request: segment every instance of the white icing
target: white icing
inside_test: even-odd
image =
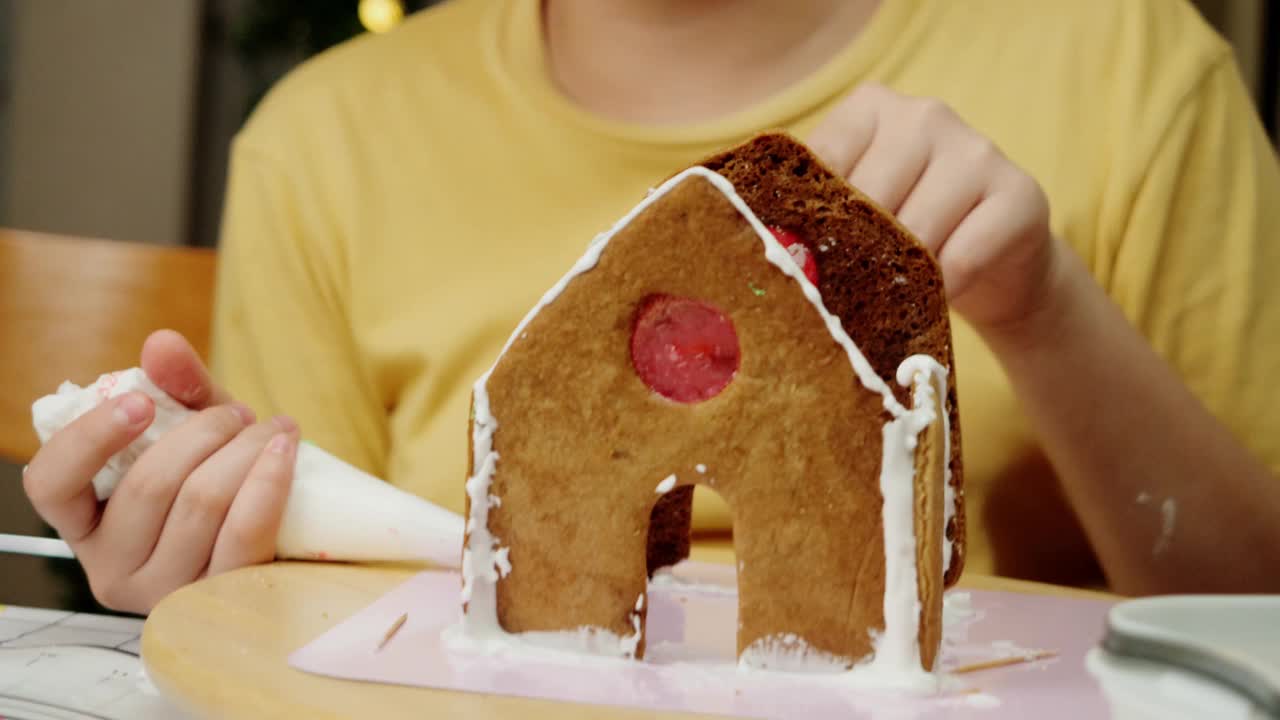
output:
[[[677,481],[677,477],[675,474],[671,474],[656,485],[655,492],[658,494],[665,494],[674,488]]]
[[[942,612],[943,644],[947,646],[954,651],[956,644],[967,641],[972,627],[984,616],[973,607],[971,596],[968,592],[952,591],[944,595]]]
[[[997,697],[988,693],[982,692],[974,692],[965,695],[967,705],[974,708],[987,709],[993,709],[1002,705],[1002,701]]]
[[[695,466],[695,470],[700,474],[705,474],[707,470],[706,465],[700,463]]]
[[[638,635],[621,636],[599,627],[582,626],[573,630],[557,631],[533,631],[521,633],[517,636],[523,649],[537,648],[565,653],[583,653],[596,656],[613,657],[621,655],[628,657],[633,656],[638,639]],[[509,651],[512,647],[506,642],[491,642],[488,646],[480,650],[491,652]],[[629,647],[631,651],[630,655],[618,652],[621,647]]]
[[[795,634],[787,633],[759,638],[746,647],[739,656],[739,668],[755,670],[775,670],[787,672],[818,673],[842,673],[852,668],[851,663],[844,659],[809,646],[804,639]]]
[[[462,516],[396,487],[305,441],[297,446],[292,483],[276,534],[275,557],[359,562],[428,560],[443,567],[456,567],[465,528]],[[136,367],[101,375],[93,384],[83,388],[65,381],[54,394],[37,399],[32,407],[32,423],[42,443],[73,421],[107,401],[132,391],[147,395],[154,402],[154,418],[138,437],[106,461],[91,481],[98,500],[107,500],[140,456],[195,414],[151,381],[143,369]]]
[[[1012,641],[1006,640],[990,641],[990,648],[1007,657],[1014,657],[1026,660],[1033,660],[1041,656],[1044,651],[1031,648],[1023,647]]]
[[[957,592],[953,591],[945,595],[943,601],[943,627],[947,628],[969,622],[977,615],[973,606],[971,593],[965,592]]]
[[[939,673],[928,673],[919,668],[902,671],[886,667],[873,661],[853,663],[812,647],[796,634],[784,634],[761,638],[747,647],[740,656],[738,666],[740,672],[762,671],[804,674],[806,682],[830,683],[843,688],[890,688],[925,694],[937,693],[956,686],[955,678]]]
[[[896,372],[899,384],[913,387],[913,411],[884,425],[880,486],[883,502],[882,514],[885,556],[884,631],[873,643],[875,650],[872,664],[877,670],[906,673],[921,672],[918,633],[920,605],[916,563],[917,541],[915,536],[914,455],[919,433],[938,420],[935,410],[933,378],[945,378],[945,369],[930,357],[915,355],[904,360]]]
[[[498,456],[491,443],[499,422],[490,413],[486,385],[493,366],[474,383],[472,434],[474,473],[465,483],[470,505],[467,536],[462,561],[463,586],[461,596],[465,609],[462,621],[462,630],[477,640],[500,641],[510,637],[498,624],[496,609],[496,583],[499,578],[499,568],[496,554],[499,548],[499,540],[490,534],[487,523],[490,506],[489,491]],[[599,235],[571,270],[541,298],[540,302],[526,315],[508,339],[499,355],[499,360],[516,339],[524,336],[526,326],[539,311],[557,297],[575,276],[595,266],[606,242]]]
[[[634,658],[637,653],[639,645],[643,637],[643,630],[641,624],[641,611],[644,596],[642,592],[638,599],[635,611],[631,614],[631,620],[633,628],[632,634],[623,637],[618,640],[618,646],[621,656],[625,658]]]
[[[494,561],[499,577],[504,577],[511,572],[511,564],[509,558],[509,553],[510,549],[506,547],[502,547],[495,551],[494,556]]]
[[[912,455],[918,433],[936,419],[931,400],[932,387],[918,388],[915,407],[909,411],[898,402],[888,384],[874,370],[844,330],[838,318],[827,310],[816,287],[809,281],[793,257],[744,203],[728,180],[705,168],[695,167],[684,171],[654,190],[608,231],[597,236],[576,264],[541,299],[520,322],[492,365],[473,386],[474,422],[472,444],[474,473],[466,483],[471,509],[468,524],[470,530],[464,551],[462,598],[466,608],[461,629],[474,643],[504,646],[520,645],[521,640],[633,657],[642,636],[639,612],[632,615],[634,634],[622,638],[599,628],[582,628],[572,631],[514,635],[505,632],[498,624],[496,610],[496,583],[510,568],[498,539],[492,536],[487,527],[492,476],[499,458],[492,441],[499,423],[490,410],[486,384],[497,363],[539,312],[555,300],[575,277],[595,267],[610,239],[643,211],[688,178],[701,177],[719,191],[747,221],[763,244],[765,259],[794,281],[822,320],[833,340],[843,349],[858,380],[867,389],[880,395],[884,407],[893,418],[883,429],[883,460],[879,482],[884,501],[886,565],[885,631],[877,641],[876,661],[861,675],[876,677],[875,685],[918,685],[922,675],[916,638],[919,603],[915,575],[913,516],[914,510],[914,466]],[[784,640],[768,643],[753,651],[748,662],[768,662],[773,650],[793,655],[800,650]],[[909,381],[919,373],[911,368],[924,367],[925,376],[942,368],[933,359],[916,356],[902,363]],[[816,657],[812,652],[804,651],[802,657]]]
[[[110,458],[96,474],[92,481],[97,500],[109,499],[118,483],[141,455],[154,443],[189,418],[194,413],[153,384],[141,367],[101,375],[92,385],[82,388],[68,381],[61,384],[55,394],[44,396],[34,402],[32,408],[33,426],[42,444],[47,442],[59,430],[108,399],[134,391],[142,392],[153,400],[155,407],[154,419],[135,440]]]
[[[944,474],[944,510],[942,544],[943,570],[944,577],[950,568],[953,552],[953,541],[947,535],[946,531],[955,514],[957,505],[956,491],[951,481],[951,438],[946,391],[947,385],[947,369],[927,355],[914,355],[905,359],[899,366],[896,379],[904,387],[908,386],[915,375],[921,372],[933,377],[943,391],[942,405]]]
[[[919,604],[915,562],[916,544],[914,533],[914,494],[912,484],[901,482],[902,477],[912,478],[914,469],[913,442],[922,427],[908,418],[890,421],[883,428],[883,448],[880,490],[883,497],[882,513],[885,560],[885,587],[883,601],[885,630],[875,645],[875,662],[884,666],[907,669],[920,666],[917,640]]]
[[[1169,497],[1162,502],[1160,507],[1162,519],[1161,533],[1158,537],[1153,550],[1153,555],[1160,555],[1167,551],[1171,542],[1176,521],[1177,504],[1173,498]]]
[[[808,261],[810,254],[806,246],[801,243],[795,243],[787,248],[788,252],[796,264],[803,269],[804,265]]]
[[[668,568],[661,568],[655,572],[648,582],[651,587],[666,588],[673,588],[685,593],[708,595],[737,595],[737,588],[732,585],[725,585],[708,582],[701,582],[678,576]]]

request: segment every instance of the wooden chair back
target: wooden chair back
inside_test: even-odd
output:
[[[169,328],[182,332],[207,359],[215,270],[215,253],[211,250],[59,236],[0,228],[0,458],[26,464],[40,445],[31,425],[31,404],[39,397],[52,392],[66,379],[82,385],[93,381],[100,373],[137,366],[142,343],[153,330]]]

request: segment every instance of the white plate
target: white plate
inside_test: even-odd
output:
[[[1102,647],[1088,656],[1088,668],[1101,682],[1117,718],[1280,718],[1280,596],[1200,596],[1155,597],[1123,602],[1111,610]]]

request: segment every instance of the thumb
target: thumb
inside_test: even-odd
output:
[[[162,390],[194,411],[233,400],[227,392],[215,384],[199,355],[182,335],[172,330],[160,330],[151,334],[144,343],[141,354],[141,366],[149,378]]]

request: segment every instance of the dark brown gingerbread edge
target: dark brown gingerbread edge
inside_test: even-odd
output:
[[[829,310],[840,318],[845,330],[868,357],[876,371],[892,385],[898,362],[917,351],[944,359],[948,370],[947,385],[951,454],[949,466],[955,496],[953,520],[945,530],[953,545],[943,587],[953,587],[964,571],[966,527],[961,439],[952,337],[940,266],[914,235],[891,214],[837,174],[802,143],[784,131],[765,132],[696,164],[724,175],[765,225],[788,227],[808,225],[807,240],[814,242],[814,223],[824,224],[834,219],[828,205],[825,219],[823,204],[813,197],[825,190],[835,190],[848,205],[852,217],[864,225],[877,225],[874,242],[892,241],[896,253],[905,250],[912,269],[923,272],[933,300],[924,320],[933,330],[933,342],[905,341],[906,351],[875,353],[876,334],[858,331],[870,323],[852,311],[862,306],[882,305],[882,290],[873,283],[864,282],[865,274],[851,280],[829,272],[833,258],[843,259],[845,266],[866,269],[866,255],[860,257],[851,243],[836,243],[826,253],[810,247],[819,265],[819,289]],[[797,180],[786,182],[770,181],[789,173]],[[900,329],[901,323],[880,323],[877,331],[886,331],[886,324]],[[794,192],[798,183],[807,184],[811,192]],[[905,389],[897,388],[900,400],[906,402]]]

